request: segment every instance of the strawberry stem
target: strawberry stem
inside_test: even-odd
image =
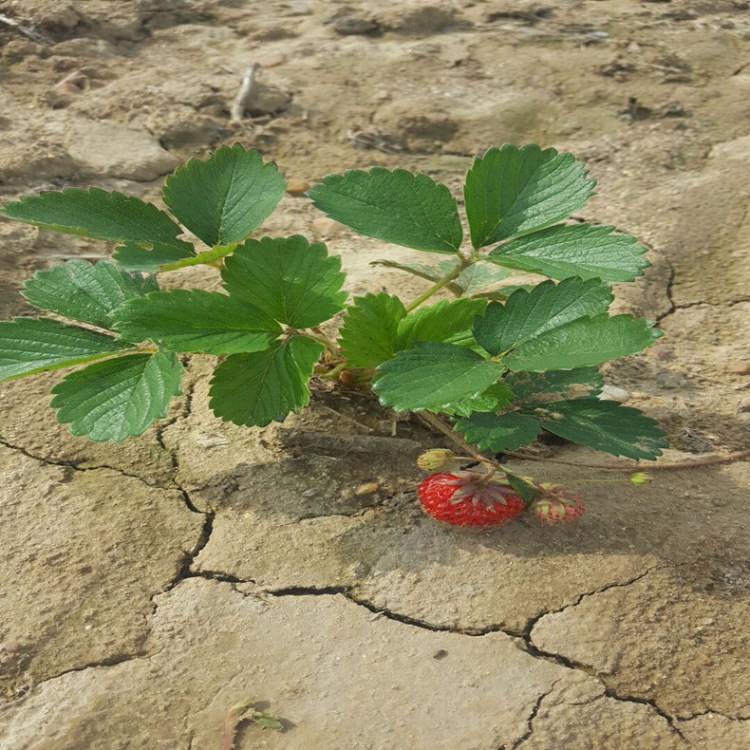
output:
[[[487,482],[497,471],[507,472],[504,466],[496,461],[488,458],[481,453],[468,443],[456,433],[447,424],[434,413],[427,411],[414,412],[420,419],[430,427],[442,433],[458,447],[467,452],[473,459],[478,461],[485,465],[490,467],[490,471],[479,480],[483,483]],[[468,457],[458,457],[466,460]]]

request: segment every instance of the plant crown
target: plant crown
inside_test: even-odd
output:
[[[210,389],[210,405],[217,417],[240,425],[263,426],[299,411],[309,402],[311,376],[334,378],[345,370],[353,382],[371,386],[382,403],[396,410],[442,413],[468,442],[488,451],[514,450],[532,441],[543,430],[595,449],[636,459],[655,459],[667,442],[655,421],[633,408],[597,397],[603,387],[598,365],[645,349],[661,334],[648,319],[609,314],[612,282],[633,281],[649,265],[635,239],[608,226],[566,221],[593,193],[595,183],[572,154],[533,146],[492,148],[474,161],[465,178],[464,200],[471,247],[465,247],[457,201],[446,186],[425,175],[377,167],[327,176],[307,193],[318,210],[362,234],[439,256],[433,263],[374,262],[413,274],[432,284],[410,304],[384,291],[348,299],[339,258],[301,236],[251,238],[279,201],[286,187],[282,174],[255,151],[238,146],[220,148],[208,160],[191,160],[166,179],[162,199],[173,215],[137,198],[93,188],[46,192],[4,205],[0,215],[41,227],[116,243],[113,259],[91,263],[77,258],[34,274],[21,293],[34,306],[55,316],[0,321],[0,381],[80,365],[51,389],[58,420],[98,442],[136,436],[166,413],[170,399],[180,393],[183,353],[218,355]],[[219,265],[225,293],[195,289],[160,290],[156,274],[198,264]],[[514,269],[549,277],[535,285],[502,285]],[[343,313],[337,341],[324,335],[319,326]],[[426,304],[441,289],[455,297]],[[199,240],[196,244],[181,238],[187,228]]]

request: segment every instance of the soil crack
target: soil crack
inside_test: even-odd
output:
[[[527,720],[527,731],[511,745],[509,750],[517,750],[526,740],[530,738],[533,733],[534,727],[534,722],[545,698],[549,696],[554,690],[560,679],[554,681],[549,690],[543,693],[537,698],[530,714]],[[504,750],[506,746],[502,746],[499,750]]]
[[[111,667],[132,661],[145,660],[152,658],[157,652],[152,653],[144,651],[140,651],[133,653],[121,653],[113,655],[75,667],[70,668],[49,676],[33,685],[33,689],[26,692],[10,703],[15,703],[22,700],[36,690],[47,683],[61,678],[72,673],[83,672],[92,669]]]
[[[662,260],[668,271],[668,276],[665,288],[665,293],[669,306],[668,310],[656,316],[655,323],[657,324],[675,312],[677,308],[674,299],[674,286],[676,282],[676,271],[674,265],[666,256],[662,256]]]
[[[111,466],[106,464],[101,464],[93,466],[81,466],[79,462],[61,459],[57,460],[36,455],[21,446],[15,445],[9,442],[4,439],[0,438],[0,445],[10,450],[18,452],[27,457],[49,466],[56,466],[66,468],[80,472],[85,472],[103,470],[111,470],[123,476],[138,480],[149,487],[157,489],[175,489],[175,484],[163,485],[151,483],[142,477],[136,474],[132,474],[118,467]]]
[[[651,709],[665,720],[669,726],[671,731],[678,736],[681,740],[685,741],[685,737],[675,723],[675,718],[659,707],[654,699],[650,699],[627,695],[621,695],[617,693],[610,687],[606,687],[604,694],[606,696],[620,702],[633,703],[649,706]]]
[[[584,592],[577,596],[573,602],[562,607],[556,610],[544,611],[530,618],[520,636],[528,643],[533,645],[532,632],[534,628],[540,620],[549,615],[561,613],[571,608],[579,606],[583,600],[589,597],[594,596],[615,588],[623,588],[631,585],[641,580],[656,570],[658,566],[652,566],[643,572],[625,581],[617,581],[611,582],[592,591]]]
[[[684,737],[675,723],[676,718],[668,713],[659,706],[654,699],[619,694],[601,678],[593,667],[569,658],[558,653],[544,650],[537,646],[533,640],[533,630],[540,620],[548,615],[560,613],[568,609],[579,606],[584,599],[600,594],[611,589],[627,587],[644,578],[656,570],[657,566],[654,566],[624,582],[613,582],[593,591],[582,593],[574,602],[554,611],[542,613],[529,620],[524,630],[522,637],[527,652],[534,657],[551,661],[566,668],[582,672],[587,675],[594,678],[604,686],[604,695],[620,702],[636,703],[649,706],[668,723],[671,731],[684,740]]]

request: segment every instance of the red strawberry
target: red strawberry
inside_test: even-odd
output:
[[[538,519],[550,523],[562,523],[576,520],[582,516],[586,506],[583,496],[560,485],[555,485],[547,483],[536,485],[539,491],[536,498],[530,508],[530,512]]]
[[[431,474],[418,486],[418,496],[425,511],[435,519],[455,525],[482,527],[504,524],[517,516],[525,509],[525,504],[509,485],[493,480],[482,482],[479,474],[457,471],[452,473],[440,472]]]

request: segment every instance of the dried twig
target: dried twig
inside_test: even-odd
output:
[[[237,123],[243,120],[248,101],[253,91],[256,72],[260,66],[256,63],[252,63],[248,68],[242,81],[240,89],[232,104],[230,111],[230,122]]]
[[[317,408],[321,408],[334,416],[347,422],[363,430],[368,433],[372,432],[373,428],[355,419],[332,408],[324,404],[316,404]]]
[[[701,459],[670,463],[646,465],[642,464],[625,464],[615,465],[593,464],[555,459],[532,455],[520,452],[505,450],[502,454],[525,460],[529,460],[610,471],[630,471],[680,470],[735,462],[750,457],[750,450],[744,450],[720,456],[714,456]]]
[[[33,41],[42,44],[47,45],[51,44],[51,40],[38,31],[35,24],[31,21],[27,19],[17,20],[0,13],[0,23],[4,24],[16,30]]]

